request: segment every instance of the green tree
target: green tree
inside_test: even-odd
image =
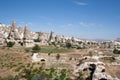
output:
[[[115,48],[114,50],[113,50],[114,55],[115,54],[119,51]]]
[[[120,54],[120,50],[117,50],[116,47],[113,51],[114,54]]]
[[[36,44],[33,48],[32,47],[33,52],[39,52],[41,48],[40,49],[39,45]]]
[[[118,54],[120,54],[120,50],[119,49]]]
[[[34,39],[34,42],[41,42],[41,40],[39,39]]]
[[[8,48],[13,47],[15,43],[10,41],[11,42],[7,42],[7,46]]]
[[[66,47],[68,48],[71,48],[72,46],[72,44],[70,43],[66,43]]]

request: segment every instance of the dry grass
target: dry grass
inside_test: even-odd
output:
[[[4,49],[0,49],[0,76],[2,77],[6,77],[12,74],[14,77],[23,67],[28,65],[31,64],[31,55],[26,55],[25,49],[22,47],[14,47],[16,48],[6,49],[8,48]],[[60,61],[61,60],[55,61],[49,61],[49,60],[45,62],[45,64],[46,68],[53,67],[60,68],[64,68],[68,70],[73,77],[73,73],[72,75],[74,67],[83,56],[88,55],[90,55],[86,52],[89,50],[85,49],[80,50],[72,49],[71,48],[70,52],[63,53],[59,53],[61,57],[66,57],[69,59],[64,62]],[[106,66],[106,72],[112,76],[114,77],[118,76],[116,77],[120,78],[120,70],[119,68],[120,66],[110,66],[106,65],[105,68]],[[39,55],[44,57],[48,57],[50,56],[46,53],[41,53]],[[35,63],[35,67],[38,67],[43,63],[39,62],[37,63]],[[86,60],[83,62],[96,62],[95,60],[89,59],[90,60]],[[56,53],[51,53],[50,57],[56,57]],[[109,55],[111,54],[112,56],[112,53],[110,53],[106,51],[105,50],[105,55]],[[68,60],[71,58],[72,58],[72,60]],[[79,60],[75,60],[78,59],[79,59]]]
[[[120,80],[120,66],[107,65],[104,67],[106,68],[106,72],[112,76],[113,77],[118,77]]]
[[[28,64],[26,63],[30,63],[30,57],[28,56],[24,56],[24,53],[16,51],[17,50],[11,49],[0,49],[0,65],[1,63],[0,68],[0,75],[1,77],[5,77],[11,75],[16,75],[17,73],[16,69],[22,66]]]

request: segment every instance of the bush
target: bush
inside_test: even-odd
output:
[[[30,48],[25,48],[25,50],[24,48],[25,52],[28,52],[26,53],[30,52]]]
[[[40,49],[39,45],[36,45],[32,48],[33,52],[39,52],[41,48]]]
[[[17,74],[18,79],[11,79],[14,80],[20,80],[20,79],[24,80],[22,79],[27,80],[71,80],[69,77],[69,75],[67,75],[67,70],[65,69],[60,70],[55,68],[45,69],[44,66],[41,65],[40,67],[33,68],[33,65],[30,64],[30,66],[26,66],[21,72],[20,71],[18,76]],[[8,80],[10,79],[5,79]]]
[[[60,58],[60,54],[57,54],[56,57],[57,60],[61,59]]]
[[[116,47],[113,51],[114,54],[120,54],[120,50],[117,50]]]
[[[72,44],[70,43],[66,43],[66,47],[68,48],[71,48],[72,46]]]
[[[78,46],[77,49],[84,49],[82,47]]]
[[[42,41],[38,39],[34,39],[34,42],[40,42]]]
[[[7,42],[7,47],[13,47],[15,43],[10,41],[11,42]]]

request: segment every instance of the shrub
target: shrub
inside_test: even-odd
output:
[[[71,80],[67,74],[67,70],[65,69],[60,70],[53,68],[48,69],[44,69],[44,68],[45,67],[41,66],[37,68],[31,68],[32,65],[31,64],[28,68],[27,65],[20,73],[19,71],[19,75],[16,76],[20,79],[31,80]]]
[[[41,48],[40,49],[39,45],[36,45],[32,48],[33,52],[39,52]]]
[[[25,48],[25,52],[28,52],[26,53],[30,52],[30,49],[29,48]]]
[[[84,49],[82,47],[78,46],[77,49]]]
[[[15,43],[10,41],[11,42],[7,42],[7,47],[13,47]]]
[[[113,51],[114,54],[120,54],[120,50],[117,50],[116,47]]]
[[[60,54],[57,54],[56,57],[57,60],[61,59],[60,58]]]
[[[72,46],[72,44],[70,43],[66,43],[66,47],[68,48],[71,48]]]
[[[40,42],[42,41],[38,39],[34,39],[34,42]]]

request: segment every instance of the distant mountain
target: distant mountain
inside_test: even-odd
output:
[[[108,39],[85,39],[88,40],[99,42],[108,41],[111,41]]]
[[[111,41],[107,39],[93,39],[98,42],[107,41]]]
[[[120,42],[120,38],[117,38],[116,41]]]

